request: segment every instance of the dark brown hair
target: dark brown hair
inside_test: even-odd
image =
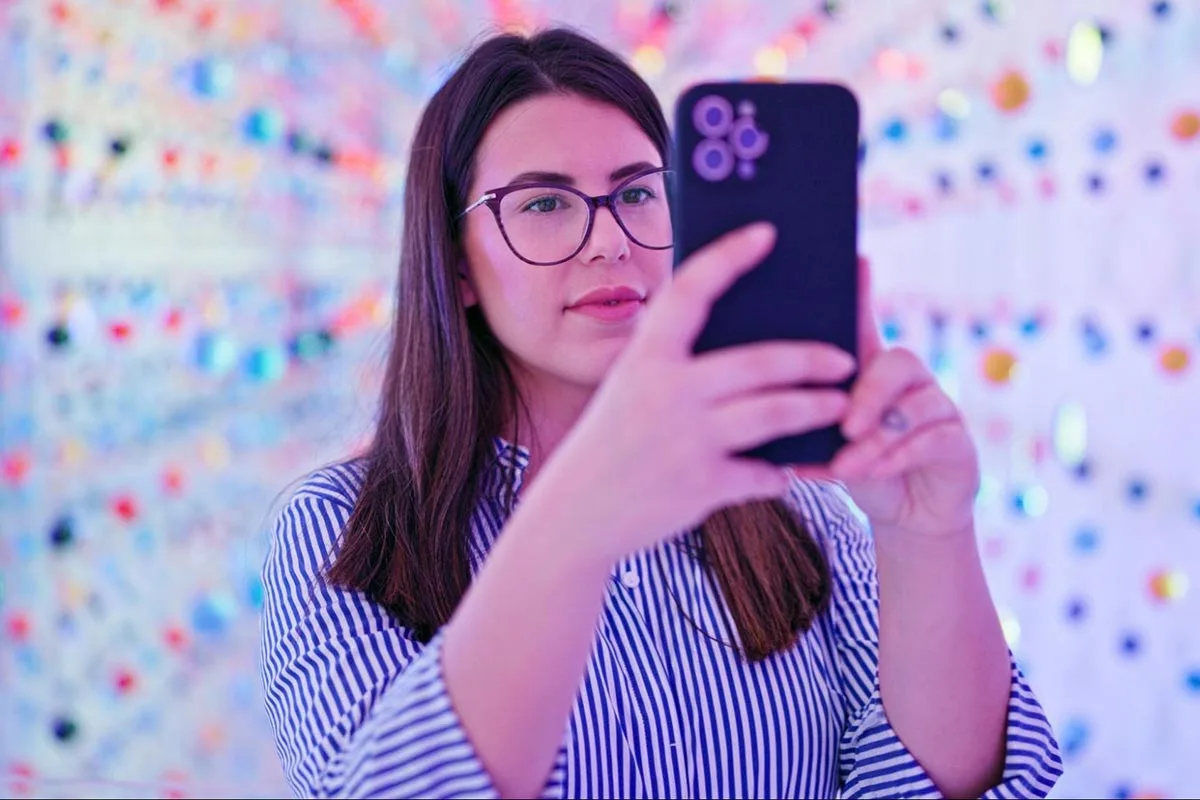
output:
[[[550,92],[571,93],[610,104],[627,113],[654,143],[666,164],[670,133],[654,92],[622,59],[583,35],[558,27],[531,36],[497,35],[478,45],[429,101],[415,133],[408,169],[394,327],[375,434],[365,453],[365,478],[327,579],[335,585],[362,590],[425,641],[450,619],[471,581],[468,540],[483,481],[496,460],[495,440],[522,404],[502,347],[476,307],[465,308],[456,289],[462,253],[457,215],[465,207],[477,148],[492,120],[511,104]],[[829,602],[829,568],[819,545],[783,501],[770,501],[728,508],[714,514],[701,526],[699,552],[724,593],[746,657],[754,661],[791,646]]]

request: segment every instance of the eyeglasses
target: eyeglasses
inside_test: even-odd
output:
[[[607,207],[621,228],[631,241],[645,249],[664,250],[674,246],[668,195],[672,172],[665,168],[657,168],[630,176],[607,195],[589,196],[573,187],[557,183],[525,183],[489,190],[460,214],[459,219],[484,204],[491,209],[501,232],[513,253],[522,260],[532,265],[549,266],[569,261],[581,252],[589,238],[598,206]]]

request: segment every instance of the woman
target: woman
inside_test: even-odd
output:
[[[817,343],[763,343],[693,357],[690,346],[715,297],[770,250],[772,230],[757,225],[722,238],[672,272],[670,223],[664,193],[668,130],[653,93],[621,59],[577,33],[554,29],[529,38],[503,35],[480,44],[431,100],[416,131],[408,176],[396,319],[376,434],[365,456],[311,474],[280,514],[264,571],[263,676],[279,754],[293,790],[303,796],[571,796],[608,797],[1045,795],[1062,770],[1051,729],[1008,654],[979,562],[971,517],[978,476],[975,452],[958,411],[914,355],[882,348],[867,313],[854,391],[793,388],[804,383],[836,384],[856,367],[850,355]],[[828,467],[795,474],[732,454],[778,436],[837,423],[851,441]],[[870,522],[871,534],[851,510],[850,497]]]

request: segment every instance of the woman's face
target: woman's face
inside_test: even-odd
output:
[[[464,219],[465,279],[460,285],[467,305],[478,304],[524,384],[554,382],[594,390],[645,313],[645,304],[672,276],[672,250],[650,250],[631,241],[607,208],[597,208],[589,240],[571,260],[548,266],[536,266],[519,259],[510,248],[490,210],[482,205]],[[487,191],[532,180],[528,173],[557,173],[558,179],[591,196],[606,195],[641,168],[663,166],[657,148],[637,124],[619,108],[574,95],[549,93],[512,105],[493,121],[476,152],[474,180],[468,194],[471,203]],[[582,200],[571,194],[540,192],[511,196],[503,203],[506,225],[518,246],[547,248],[562,227],[573,229]],[[622,196],[632,218],[637,205],[652,201],[640,182]],[[598,290],[605,296],[637,299],[590,304],[588,295]],[[542,257],[523,248],[522,252],[538,261],[562,256]]]

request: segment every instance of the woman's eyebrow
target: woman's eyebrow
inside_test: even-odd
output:
[[[547,171],[526,171],[515,176],[509,181],[508,186],[526,183],[557,183],[574,186],[576,181],[572,176],[562,173]],[[616,182],[631,175],[640,172],[659,168],[649,162],[641,161],[622,166],[609,174],[609,182]]]

